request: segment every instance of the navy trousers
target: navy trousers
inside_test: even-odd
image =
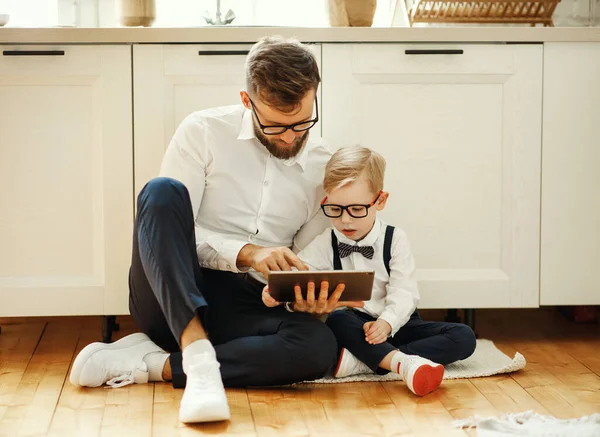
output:
[[[378,367],[383,358],[391,352],[397,350],[410,355],[418,355],[440,364],[444,365],[467,358],[474,352],[476,343],[475,334],[469,326],[457,323],[433,322],[423,321],[416,310],[408,322],[392,337],[386,342],[376,345],[372,345],[366,342],[363,327],[364,323],[375,320],[371,315],[355,310],[349,309],[334,311],[327,320],[327,324],[335,334],[340,349],[345,348],[374,371],[381,374],[388,372]]]
[[[174,387],[185,387],[185,376],[181,366],[180,335],[197,313],[216,351],[224,384],[229,387],[261,386],[286,384],[323,377],[335,367],[337,346],[334,335],[325,324],[308,314],[287,312],[284,308],[266,308],[261,299],[262,285],[246,280],[242,274],[200,268],[196,254],[194,220],[189,194],[185,186],[176,180],[165,178],[157,178],[150,181],[139,194],[133,241],[133,252],[129,278],[130,295],[129,304],[131,314],[138,327],[159,346],[171,353],[170,359]]]

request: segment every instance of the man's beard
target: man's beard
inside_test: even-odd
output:
[[[257,138],[269,152],[273,157],[284,160],[295,157],[302,149],[308,138],[309,133],[308,129],[301,137],[295,139],[292,144],[287,144],[284,146],[279,146],[271,141],[268,136],[264,135],[258,126],[254,125],[254,131]]]

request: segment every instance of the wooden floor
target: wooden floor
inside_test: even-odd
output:
[[[72,360],[81,348],[100,337],[100,318],[94,317],[36,319],[0,319],[0,436],[108,436],[112,437],[201,435],[270,436],[288,435],[299,436],[456,436],[475,435],[474,431],[455,430],[450,422],[476,414],[491,415],[531,410],[565,419],[600,412],[600,333],[598,325],[577,325],[568,321],[552,309],[534,310],[480,310],[477,314],[477,332],[480,337],[494,340],[499,348],[512,357],[517,350],[528,360],[526,369],[515,374],[468,380],[445,381],[438,391],[424,398],[412,396],[402,382],[337,384],[331,385],[302,385],[292,388],[227,390],[233,419],[226,423],[185,426],[178,422],[178,408],[182,392],[165,383],[128,386],[120,389],[76,389],[68,383],[68,374]],[[133,332],[135,328],[129,318],[120,318],[122,328],[117,337]],[[424,318],[441,319],[441,312],[422,311]]]

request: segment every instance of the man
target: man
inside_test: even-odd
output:
[[[180,408],[181,422],[197,422],[228,419],[230,414],[223,386],[253,386],[286,384],[323,377],[335,364],[337,344],[332,332],[312,314],[324,314],[345,303],[338,301],[344,287],[338,287],[329,295],[328,284],[322,284],[316,299],[313,286],[305,300],[299,298],[292,308],[265,308],[260,297],[269,270],[308,269],[295,254],[328,226],[326,218],[319,212],[324,168],[332,152],[320,141],[309,141],[309,132],[319,119],[316,94],[320,79],[317,63],[309,48],[297,42],[275,38],[264,38],[251,49],[246,62],[247,91],[240,91],[242,105],[201,111],[191,114],[179,126],[164,157],[159,178],[150,181],[139,194],[130,273],[130,312],[142,333],[134,334],[111,344],[95,343],[85,347],[75,360],[69,380],[76,385],[99,386],[105,383],[117,387],[131,383],[172,380],[175,387],[185,387]]]

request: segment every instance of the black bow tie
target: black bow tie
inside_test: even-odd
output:
[[[374,255],[374,250],[372,246],[366,246],[350,245],[340,242],[338,246],[339,254],[340,258],[344,258],[348,256],[353,252],[357,252],[361,254],[368,259],[372,259]]]

